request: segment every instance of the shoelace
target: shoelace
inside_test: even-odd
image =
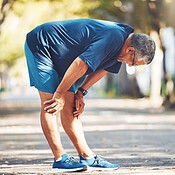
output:
[[[67,160],[66,158],[64,162],[74,165],[72,164],[75,164],[79,162],[73,157],[68,157]]]
[[[94,158],[95,158],[94,164],[96,161],[97,165],[101,165],[100,164],[102,165],[109,162],[107,162],[107,161],[103,159],[99,156],[95,156]]]

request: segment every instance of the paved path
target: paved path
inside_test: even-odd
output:
[[[108,160],[113,163],[118,163],[121,167],[120,169],[114,172],[71,173],[72,175],[79,174],[105,174],[128,175],[126,174],[147,175],[171,175],[175,174],[175,111],[165,111],[162,109],[152,109],[149,101],[144,99],[140,100],[102,99],[86,99],[86,109],[81,118],[84,126],[85,135],[90,146],[95,153],[105,157]],[[53,160],[51,152],[42,133],[39,122],[39,113],[40,105],[38,100],[18,101],[10,100],[8,101],[0,101],[0,174],[50,174],[51,166]],[[77,157],[76,151],[61,127],[60,128],[63,144],[69,154],[71,154]]]

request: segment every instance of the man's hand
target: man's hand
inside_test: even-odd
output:
[[[85,104],[83,99],[83,95],[82,92],[78,91],[77,92],[75,95],[75,103],[76,111],[73,112],[74,117],[78,117],[83,113]]]
[[[61,111],[62,110],[65,103],[65,93],[61,93],[56,91],[53,96],[51,100],[48,100],[44,102],[44,105],[50,105],[46,107],[43,109],[49,113],[53,113],[51,114],[54,115]]]

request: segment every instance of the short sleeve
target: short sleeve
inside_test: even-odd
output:
[[[116,30],[112,29],[113,30],[107,30],[105,31],[92,42],[88,45],[86,50],[79,56],[85,63],[87,63],[92,70],[94,72],[100,64],[104,63],[107,59],[109,59],[116,53],[120,50],[123,44],[123,38],[120,33]]]
[[[120,62],[118,62],[116,63],[110,67],[105,69],[106,71],[117,74],[119,71],[121,67],[122,63]]]

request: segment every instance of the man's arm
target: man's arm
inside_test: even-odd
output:
[[[67,70],[63,78],[56,91],[56,93],[65,93],[73,84],[73,83],[85,74],[89,66],[81,59],[78,57],[77,57],[70,66]]]
[[[84,82],[82,83],[81,87],[86,90],[87,90],[94,84],[107,74],[108,72],[104,70],[102,70],[97,72],[96,72],[92,74],[88,75]],[[73,112],[74,117],[79,117],[79,115],[83,112],[85,104],[83,99],[83,95],[81,91],[79,91],[76,93],[75,100],[76,111]]]
[[[69,67],[66,72],[64,76],[55,93],[54,94],[52,99],[44,102],[44,104],[48,104],[50,105],[44,108],[47,112],[55,114],[63,109],[64,103],[64,95],[73,84],[73,83],[85,74],[89,66],[82,60],[78,57],[77,57]]]
[[[86,90],[87,90],[94,84],[98,81],[108,73],[106,70],[102,70],[97,72],[96,72],[92,74],[88,75],[84,82],[82,83],[81,87]]]

